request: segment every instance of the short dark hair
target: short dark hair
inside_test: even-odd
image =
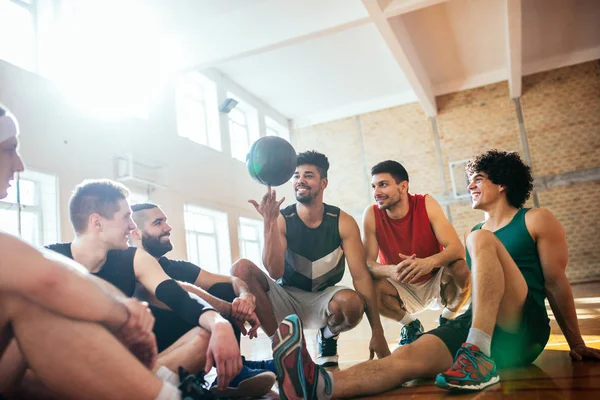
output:
[[[376,174],[385,173],[391,174],[397,184],[403,181],[409,181],[409,177],[406,170],[399,162],[391,160],[387,160],[379,163],[372,167],[371,172],[372,176]]]
[[[523,162],[518,153],[501,151],[493,149],[470,160],[466,166],[466,171],[468,175],[482,172],[487,174],[488,178],[495,184],[504,186],[506,189],[507,200],[513,206],[517,208],[521,208],[529,197],[533,189],[533,178],[531,172],[531,168]]]
[[[69,205],[70,219],[73,227],[76,233],[84,233],[87,227],[88,220],[91,214],[97,213],[105,218],[111,218],[118,209],[118,200],[126,199],[129,195],[129,190],[123,185],[117,182],[107,179],[99,180],[85,180],[75,188],[71,197]]]
[[[323,154],[312,150],[304,152],[298,154],[297,159],[297,166],[304,165],[315,165],[317,168],[322,179],[323,178],[327,178],[327,174],[329,167],[329,163],[328,158]]]
[[[136,212],[145,210],[149,209],[158,208],[158,205],[153,203],[146,202],[144,203],[138,203],[131,205],[132,212]]]
[[[143,219],[141,214],[137,212],[156,208],[160,207],[156,204],[148,202],[143,202],[145,203],[139,203],[131,205],[133,216],[134,221],[138,226],[145,222],[145,221],[144,217]]]

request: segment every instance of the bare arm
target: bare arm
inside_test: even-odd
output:
[[[16,293],[41,306],[51,311],[69,318],[100,323],[113,332],[117,332],[127,321],[129,316],[126,306],[106,289],[106,285],[100,286],[81,265],[50,250],[38,250],[15,237],[5,234],[0,234],[0,252],[3,256],[0,260],[0,291]]]
[[[439,268],[443,266],[448,265],[457,260],[465,258],[465,249],[456,231],[445,215],[440,205],[433,197],[428,195],[426,198],[426,209],[433,230],[437,240],[444,248],[441,252],[425,258],[434,268]]]
[[[380,359],[390,354],[385,338],[383,335],[383,329],[381,324],[375,288],[373,282],[366,265],[364,249],[360,239],[360,232],[356,223],[350,215],[341,210],[339,225],[339,229],[342,242],[342,246],[353,281],[354,286],[356,290],[363,298],[365,302],[365,312],[372,330],[372,338],[370,346],[371,352],[375,351]]]
[[[368,206],[363,213],[363,243],[366,254],[366,261],[368,269],[373,279],[382,279],[390,277],[394,272],[394,266],[381,264],[377,262],[379,247],[377,240],[375,218],[372,206]]]
[[[226,317],[231,315],[231,303],[220,299],[212,295],[202,288],[192,284],[185,282],[178,281],[179,285],[188,292],[196,295],[211,305],[220,314]]]
[[[565,273],[568,261],[568,251],[565,232],[561,224],[551,212],[545,209],[532,209],[526,215],[527,226],[537,243],[538,252],[545,280],[545,287],[549,302],[557,321],[571,348],[585,344],[580,332],[571,288]]]

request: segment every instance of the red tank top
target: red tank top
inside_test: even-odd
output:
[[[379,210],[377,205],[373,205],[376,225],[376,236],[379,247],[379,260],[380,264],[395,265],[402,261],[398,253],[410,256],[415,253],[418,258],[425,258],[438,253],[443,250],[434,233],[426,209],[425,201],[426,195],[417,194],[413,195],[408,193],[409,211],[406,216],[398,220],[390,218],[384,210]],[[429,280],[435,273],[431,273],[418,279],[416,283]]]

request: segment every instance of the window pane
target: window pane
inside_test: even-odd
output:
[[[206,112],[204,103],[185,97],[177,100],[177,115],[178,131],[180,136],[189,138],[195,142],[204,145],[208,145],[207,130]]]
[[[249,143],[248,132],[246,127],[242,126],[230,121],[230,131],[232,150],[232,155],[233,157],[242,161],[245,161],[247,153],[249,149]]]
[[[254,240],[254,241],[258,240],[258,232],[256,227],[247,225],[241,225],[240,228],[240,233],[241,237],[245,240]]]
[[[0,230],[16,236],[18,236],[18,215],[16,209],[0,209]]]
[[[216,238],[212,236],[204,235],[198,235],[197,239],[199,256],[199,266],[211,272],[218,272],[218,264],[217,245]]]
[[[262,257],[260,247],[258,242],[248,241],[244,241],[244,252],[243,257],[248,259],[255,263],[255,264],[260,266],[262,261]]]
[[[35,39],[34,26],[33,17],[28,9],[9,0],[0,0],[0,58],[28,70],[34,70]]]
[[[229,120],[237,123],[241,125],[246,125],[246,117],[243,111],[238,108],[233,108],[228,115]]]

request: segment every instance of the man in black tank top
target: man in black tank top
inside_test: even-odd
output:
[[[255,297],[250,292],[245,282],[238,278],[211,273],[188,261],[168,259],[165,254],[172,250],[173,246],[170,240],[171,228],[167,221],[167,217],[163,211],[158,205],[151,203],[132,204],[133,219],[138,227],[130,234],[134,246],[144,249],[157,260],[167,275],[176,280],[190,292],[197,295],[209,303],[223,316],[231,322],[239,345],[242,333],[252,338],[257,337],[257,330],[261,326],[255,313]],[[175,316],[170,316],[161,309],[150,306],[156,318],[154,329],[157,337],[159,352],[170,345],[189,329],[188,325]],[[244,365],[254,368],[274,367],[271,362],[266,364],[262,361],[249,361],[244,359]],[[240,259],[234,265],[248,264],[254,265],[250,260]],[[246,322],[252,327],[248,332],[244,326]]]
[[[485,210],[489,216],[485,223],[479,224],[467,239],[467,261],[475,270],[472,308],[459,317],[422,335],[412,343],[398,348],[387,358],[358,364],[344,371],[328,373],[313,363],[303,343],[299,320],[294,316],[288,317],[280,326],[276,351],[277,365],[284,365],[279,374],[287,377],[282,389],[288,398],[296,396],[295,389],[313,390],[314,397],[323,400],[334,398],[351,398],[381,393],[398,387],[408,381],[437,375],[436,385],[448,389],[468,391],[478,390],[497,382],[496,363],[503,368],[524,366],[534,361],[544,348],[549,336],[549,323],[544,303],[546,294],[559,324],[571,348],[570,355],[574,360],[589,359],[600,360],[600,351],[587,347],[579,331],[571,289],[565,274],[567,262],[567,244],[563,228],[551,212],[542,208],[527,210],[522,208],[533,187],[530,168],[524,164],[516,153],[490,151],[477,157],[467,165],[473,208]],[[296,361],[291,369],[286,361],[291,359]]]
[[[216,395],[240,396],[240,385],[250,386],[252,396],[259,396],[267,393],[274,383],[275,377],[271,371],[254,371],[242,366],[239,348],[230,344],[236,341],[231,324],[203,299],[188,291],[167,275],[156,259],[142,249],[128,246],[130,232],[136,227],[131,217],[131,211],[127,200],[128,190],[120,184],[107,180],[85,181],[76,188],[69,204],[70,218],[77,237],[72,243],[51,245],[50,248],[78,261],[92,273],[106,280],[121,289],[127,297],[133,296],[137,282],[144,288],[155,308],[168,315],[176,316],[187,324],[188,330],[181,333],[173,344],[158,354],[158,367],[162,367],[161,372],[174,381],[178,381],[177,373],[179,366],[193,374],[215,365],[218,376],[213,389]]]
[[[284,199],[276,201],[276,192],[269,187],[259,206],[256,201],[250,201],[263,218],[265,227],[265,244],[263,260],[268,275],[253,265],[237,265],[232,270],[232,274],[244,280],[256,298],[256,312],[264,330],[269,336],[273,335],[279,322],[288,314],[299,314],[307,328],[318,329],[319,364],[325,366],[338,366],[337,341],[339,333],[353,328],[359,323],[365,311],[372,329],[370,345],[371,357],[376,353],[379,358],[389,355],[389,347],[383,334],[373,282],[365,263],[365,257],[358,226],[352,217],[338,208],[323,203],[323,192],[328,184],[327,173],[329,163],[325,155],[312,151],[298,154],[297,167],[292,181],[297,202],[280,211],[280,206]],[[336,284],[341,280],[345,270],[346,259],[356,291]]]
[[[94,278],[81,266],[50,251],[36,249],[14,236],[0,232],[0,397],[32,398],[30,391],[33,384],[43,381],[53,390],[52,398],[80,398],[85,392],[85,398],[95,400],[111,398],[174,400],[181,398],[181,393],[172,384],[164,383],[143,364],[151,365],[155,362],[156,348],[151,329],[153,318],[139,301],[111,295],[110,290],[117,291],[105,282]],[[0,199],[5,198],[14,173],[23,171],[23,164],[17,150],[18,125],[15,118],[0,104]],[[30,380],[30,375],[23,381],[27,368],[34,369],[39,380]]]

